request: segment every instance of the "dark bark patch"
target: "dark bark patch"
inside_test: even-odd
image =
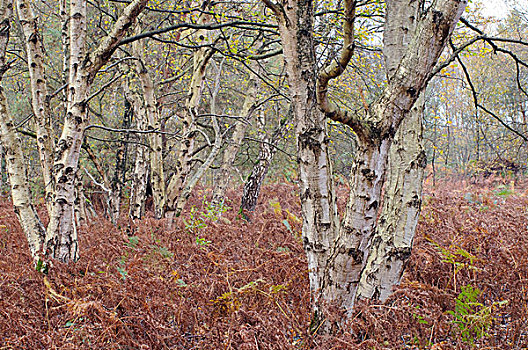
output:
[[[419,199],[417,195],[415,195],[412,200],[407,203],[408,208],[409,207],[420,208],[421,204],[421,200]]]
[[[317,128],[310,128],[298,136],[299,149],[309,149],[315,154],[319,154],[321,149],[321,143],[317,140],[317,136],[321,133],[321,130]]]
[[[362,251],[356,248],[349,248],[347,254],[349,256],[353,258],[354,259],[354,263],[358,264],[362,263],[364,254]]]
[[[365,178],[365,179],[369,181],[373,181],[376,177],[376,175],[375,171],[367,168],[368,169],[361,169],[361,173]]]
[[[399,248],[395,248],[390,251],[389,254],[390,257],[394,257],[399,260],[404,261],[408,260],[408,259],[411,255],[411,247],[403,247]]]
[[[421,151],[417,159],[418,166],[421,168],[426,168],[427,162],[427,158],[426,154],[424,150]]]
[[[437,26],[439,26],[441,23],[444,17],[443,13],[440,11],[434,10],[432,11],[433,19],[433,24]]]
[[[378,208],[378,202],[379,201],[375,200],[374,201],[370,203],[367,209],[368,210],[374,209],[374,210]]]
[[[55,164],[53,169],[55,173],[57,173],[61,171],[64,166],[64,164],[62,164],[58,163],[60,164]]]

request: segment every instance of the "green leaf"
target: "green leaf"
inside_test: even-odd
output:
[[[290,233],[293,233],[293,231],[289,222],[287,221],[289,220],[283,220],[282,222],[286,227]]]
[[[188,285],[181,279],[177,279],[175,282],[178,287],[187,287]]]

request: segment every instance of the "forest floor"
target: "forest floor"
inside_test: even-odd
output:
[[[350,323],[341,333],[331,336],[308,333],[311,317],[307,267],[300,239],[299,202],[294,185],[270,185],[265,188],[250,222],[238,218],[236,209],[227,210],[219,219],[209,210],[203,198],[210,192],[202,189],[196,192],[185,217],[171,229],[166,221],[157,221],[150,217],[134,224],[123,219],[117,228],[101,217],[79,230],[81,259],[72,265],[55,264],[47,276],[32,269],[27,244],[7,199],[0,202],[0,349],[343,349],[528,349],[528,183],[489,182],[478,185],[451,182],[427,187],[414,249],[402,283],[385,304],[367,303],[358,306]],[[237,209],[241,192],[232,190],[229,205]],[[347,193],[342,188],[340,199],[343,205]]]

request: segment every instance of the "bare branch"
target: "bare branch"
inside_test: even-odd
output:
[[[471,91],[475,108],[476,109],[480,108],[481,109],[496,120],[507,129],[523,139],[524,141],[528,141],[528,137],[524,135],[507,124],[499,117],[493,112],[489,110],[478,102],[478,98],[477,93],[472,81],[469,73],[466,67],[461,59],[457,55],[457,60],[461,66]]]

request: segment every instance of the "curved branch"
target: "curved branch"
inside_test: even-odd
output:
[[[108,60],[112,54],[122,42],[122,38],[138,16],[146,6],[149,0],[133,0],[125,9],[114,25],[109,35],[106,36],[101,42],[97,49],[90,54],[88,62],[89,66],[87,68],[92,79],[99,70]]]
[[[345,16],[343,24],[344,38],[343,48],[342,48],[339,59],[333,61],[321,71],[318,77],[316,89],[317,91],[317,101],[320,107],[330,119],[342,122],[352,127],[356,130],[355,126],[357,122],[347,117],[345,112],[341,110],[336,104],[331,102],[328,97],[328,85],[331,80],[341,75],[345,70],[353,55],[354,49],[354,25],[356,4],[356,0],[345,0],[344,7]]]
[[[166,27],[146,32],[126,38],[122,39],[116,46],[121,46],[141,39],[150,37],[183,28],[187,29],[206,30],[214,30],[223,28],[236,26],[241,27],[249,27],[247,26],[270,28],[277,28],[277,25],[274,25],[265,23],[261,23],[246,21],[233,21],[224,23],[203,24],[181,23]]]
[[[460,57],[457,57],[457,60],[461,66],[471,91],[475,108],[476,110],[479,108],[481,109],[496,120],[507,129],[523,139],[524,141],[528,141],[528,137],[517,131],[507,124],[499,117],[494,113],[479,103],[478,100],[477,93],[473,84],[469,73],[466,67]]]

